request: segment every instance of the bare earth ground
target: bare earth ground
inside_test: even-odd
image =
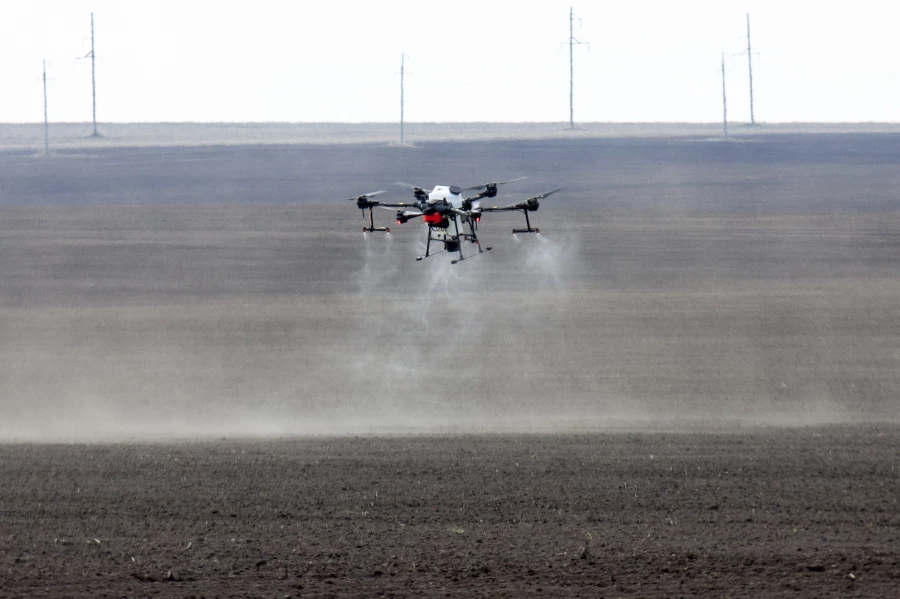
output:
[[[139,445],[14,445],[3,447],[0,558],[2,595],[21,597],[285,597],[444,597],[896,597],[900,582],[897,427],[855,427],[717,434],[625,434],[355,438]]]
[[[99,138],[90,137],[94,129],[90,123],[50,123],[48,129],[50,151],[126,147],[178,147],[264,144],[268,145],[399,144],[400,129],[397,123],[104,123],[98,125]],[[568,122],[496,123],[414,123],[405,123],[404,142],[408,144],[449,141],[655,137],[719,137],[723,131],[721,123],[577,123],[573,131]],[[735,139],[773,134],[824,133],[900,133],[900,123],[767,123],[749,127],[745,124],[731,123],[728,134]],[[0,149],[44,152],[44,123],[11,124],[0,123]]]
[[[897,456],[900,378],[899,234],[900,136],[893,134],[762,134],[727,143],[700,136],[422,143],[416,148],[352,145],[62,149],[45,160],[17,150],[0,156],[0,444],[0,596],[393,596],[892,597],[900,584]],[[492,252],[452,267],[444,254],[417,264],[422,232],[416,225],[396,226],[391,236],[362,236],[359,211],[339,199],[402,181],[466,185],[523,175],[531,179],[502,189],[500,201],[568,185],[536,214],[543,236],[513,238],[511,215],[488,215],[479,230]]]

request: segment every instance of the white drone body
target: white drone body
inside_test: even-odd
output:
[[[428,204],[433,205],[443,200],[450,202],[454,208],[461,208],[464,199],[461,193],[462,190],[456,186],[450,186],[438,185],[428,194]]]
[[[461,209],[465,199],[461,194],[462,190],[456,186],[451,186],[437,185],[428,195],[427,203],[432,206],[446,202],[456,209]],[[455,219],[448,220],[446,227],[436,226],[441,220],[438,219],[432,224],[425,220],[427,226],[431,227],[431,232],[433,239],[446,242],[449,239],[455,238],[460,234],[459,221]]]

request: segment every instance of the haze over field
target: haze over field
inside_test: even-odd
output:
[[[895,134],[758,135],[746,143],[728,143],[701,137],[424,143],[418,148],[358,145],[125,148],[61,151],[58,159],[40,160],[21,152],[2,156],[0,303],[3,316],[0,438],[54,439],[409,431],[604,430],[620,426],[689,428],[763,424],[897,421],[900,386],[896,301],[898,144]],[[488,214],[478,231],[493,251],[451,267],[446,253],[416,263],[424,242],[421,222],[395,226],[391,236],[359,234],[363,221],[354,204],[339,199],[377,188],[398,189],[384,199],[409,200],[392,182],[475,184],[523,175],[530,178],[503,187],[498,200],[515,200],[568,184],[566,191],[544,201],[534,217],[544,236],[510,236],[521,215]]]
[[[528,5],[507,1],[434,3],[400,0],[372,3],[258,1],[251,5],[202,1],[117,2],[113,0],[36,0],[5,3],[0,8],[0,53],[8,58],[0,68],[5,90],[0,122],[37,122],[42,120],[41,59],[48,59],[50,118],[52,122],[83,122],[91,119],[90,60],[76,60],[89,52],[90,12],[95,13],[99,120],[107,122],[223,121],[228,122],[390,122],[398,120],[400,54],[407,53],[406,119],[420,122],[567,121],[569,104],[569,0],[551,0]],[[730,113],[733,120],[749,120],[745,13],[751,14],[757,120],[768,122],[893,122],[900,121],[894,27],[900,16],[898,4],[876,0],[854,2],[695,0],[677,3],[645,0],[625,3],[575,2],[575,38],[591,44],[575,48],[575,119],[581,122],[717,122],[721,116],[720,54],[725,51]]]

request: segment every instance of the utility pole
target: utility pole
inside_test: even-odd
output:
[[[404,88],[405,66],[405,52],[401,56],[400,86],[400,146],[404,145]]]
[[[94,24],[93,11],[91,14],[91,50],[90,54],[91,60],[92,86],[92,108],[93,130],[92,137],[98,137],[100,136],[97,129],[96,106],[96,94],[95,71],[95,58],[94,35]]]
[[[721,61],[722,89],[723,115],[723,134],[726,139],[728,138],[727,123],[727,105],[726,90],[725,67],[724,53],[723,51]]]
[[[48,116],[47,87],[46,64],[46,59],[42,60],[43,80],[43,90],[44,112],[44,142],[45,156],[49,156],[49,139]]]
[[[753,87],[752,56],[751,49],[750,26],[750,22],[749,13],[746,14],[747,32],[747,51],[748,59],[749,81],[750,116],[750,125],[755,126],[754,110]]]
[[[91,58],[92,96],[92,112],[93,132],[91,136],[95,138],[101,137],[97,128],[96,105],[96,88],[95,65],[95,59],[94,16],[91,12],[91,49],[89,53],[82,57],[79,57],[78,60],[85,58]]]
[[[574,70],[573,66],[574,62],[574,58],[573,43],[574,39],[573,28],[573,9],[570,5],[570,35],[569,39],[570,59],[570,129],[574,129]]]
[[[574,16],[573,9],[570,5],[570,34],[569,39],[570,61],[570,117],[570,130],[574,130],[575,126],[574,125],[574,45],[586,44],[574,38]]]

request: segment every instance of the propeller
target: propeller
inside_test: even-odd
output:
[[[496,186],[513,182],[523,180],[528,178],[527,176],[523,176],[509,180],[489,183],[463,188],[462,191],[469,191],[481,189],[485,189],[492,186]]]
[[[345,201],[355,201],[358,208],[363,212],[363,216],[365,219],[365,210],[369,208],[370,214],[370,227],[374,229],[374,224],[371,218],[371,209],[374,207],[379,205],[379,201],[370,199],[373,197],[385,193],[385,190],[377,190],[379,191],[369,192],[356,197],[346,198]]]
[[[386,190],[377,190],[379,191],[370,192],[362,194],[361,195],[349,198],[345,198],[346,201],[352,201],[367,200],[372,197],[386,193]]]
[[[402,181],[398,181],[394,184],[408,191],[412,191],[417,201],[422,202],[428,200],[428,193],[422,187]]]
[[[528,198],[526,202],[534,200],[539,200],[544,199],[556,193],[565,189],[565,187],[559,187],[559,188]]]
[[[480,207],[484,211],[493,211],[516,210],[527,209],[536,210],[540,200],[544,199],[564,189],[564,186],[556,189],[536,195],[519,202],[505,206],[500,207],[496,206],[486,207]]]

